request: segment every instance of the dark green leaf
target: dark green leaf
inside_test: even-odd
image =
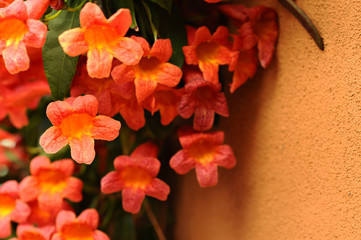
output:
[[[319,33],[317,29],[311,20],[302,9],[297,6],[293,0],[278,0],[286,9],[294,15],[308,32],[314,40],[318,47],[322,50],[324,50],[324,45],[323,40]]]
[[[149,0],[149,1],[154,3],[158,5],[168,12],[168,14],[171,14],[173,0]]]
[[[168,14],[164,9],[158,8],[154,8],[156,7],[151,8],[152,16],[153,21],[158,31],[159,37],[164,39],[165,38],[169,38],[171,41],[173,50],[173,54],[170,60],[170,62],[176,65],[182,69],[184,62],[184,57],[182,47],[187,45],[187,36],[185,26],[180,12],[180,8],[175,4],[173,4],[171,14]]]
[[[130,27],[135,30],[139,29],[138,28],[138,25],[136,19],[135,13],[133,0],[110,0],[111,8],[112,8],[112,12],[115,13],[118,9],[122,8],[126,8],[130,10],[132,18],[132,23]]]
[[[79,19],[79,11],[73,12],[63,11],[57,18],[50,20],[48,25],[49,29],[47,35],[46,42],[43,48],[43,56],[44,68],[50,87],[53,99],[56,100],[63,100],[67,93],[69,89],[72,80],[75,73],[78,57],[71,57],[64,53],[64,52],[58,41],[58,36],[63,32],[70,29],[80,26]],[[75,6],[81,2],[80,0],[76,0],[74,3]],[[53,14],[57,13],[53,9]]]

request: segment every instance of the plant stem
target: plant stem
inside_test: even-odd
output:
[[[144,200],[144,207],[146,212],[153,227],[156,233],[159,240],[166,240],[165,236],[154,214],[146,197]]]

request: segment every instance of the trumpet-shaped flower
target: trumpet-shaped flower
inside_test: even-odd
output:
[[[160,161],[156,158],[157,154],[157,147],[151,143],[146,143],[137,147],[130,156],[124,156],[126,155],[118,156],[114,161],[114,166],[116,171],[109,172],[109,173],[101,179],[101,191],[104,193],[114,193],[122,190],[122,202],[124,210],[132,213],[136,213],[140,210],[142,202],[145,196],[146,195],[165,201],[169,193],[170,189],[168,185],[156,177],[160,168]]]
[[[5,118],[8,114],[11,123],[17,128],[20,128],[28,124],[28,118],[26,113],[27,109],[33,109],[37,107],[40,100],[43,96],[50,94],[50,89],[43,68],[42,53],[41,49],[33,48],[28,48],[29,57],[32,63],[30,67],[27,71],[20,72],[16,74],[10,74],[6,69],[3,61],[1,58],[0,61],[0,120]]]
[[[51,163],[47,157],[43,156],[37,156],[30,163],[30,170],[31,176],[27,176],[21,181],[19,193],[22,200],[29,202],[30,201],[37,200],[40,208],[45,211],[56,212],[62,208],[63,200],[65,198],[77,203],[82,200],[82,196],[81,192],[83,184],[81,180],[71,176],[74,170],[74,162],[70,159],[59,160]]]
[[[265,68],[269,66],[274,52],[275,46],[278,36],[278,30],[277,15],[276,11],[270,8],[262,6],[257,6],[249,9],[244,6],[240,4],[226,4],[220,6],[220,9],[230,17],[235,23],[238,28],[239,35],[243,40],[245,48],[249,49],[256,45],[258,50],[258,57],[260,61],[261,66]]]
[[[235,167],[236,161],[233,152],[230,146],[226,145],[221,145],[224,140],[224,133],[220,131],[211,133],[195,132],[188,129],[179,130],[179,140],[183,148],[183,149],[177,152],[170,160],[170,166],[179,174],[185,174],[193,168],[195,168],[198,181],[201,187],[207,187],[216,185],[218,182],[218,175],[217,166],[225,167],[229,169]]]
[[[19,199],[19,187],[17,181],[11,180],[4,183],[0,186],[0,238],[2,239],[7,237],[11,235],[11,225],[10,221],[13,221],[19,223],[25,222],[27,218],[30,213],[30,209],[26,203]]]
[[[55,228],[54,226],[49,226],[37,228],[32,225],[24,224],[22,224],[17,227],[16,234],[17,232],[17,238],[13,238],[10,240],[50,240],[51,234],[54,232]]]
[[[79,163],[91,164],[95,157],[94,143],[94,139],[98,139],[112,141],[119,135],[120,122],[103,115],[96,116],[98,109],[98,101],[93,95],[86,95],[75,98],[73,97],[67,99],[64,101],[58,101],[50,103],[47,108],[46,114],[54,126],[50,127],[40,138],[40,144],[46,153],[55,153],[68,144],[70,145],[71,155],[74,160]]]
[[[238,51],[238,54],[234,58],[231,63],[229,67],[229,71],[234,71],[232,82],[230,85],[230,92],[232,93],[239,87],[246,82],[247,78],[253,77],[257,69],[258,62],[256,49],[254,47],[250,49],[246,49],[242,47],[242,39],[238,36],[234,36],[233,50]]]
[[[199,70],[193,68],[185,69],[185,79],[186,83],[185,87],[185,94],[182,95],[178,107],[178,111],[180,116],[184,118],[190,118],[194,113],[193,128],[199,131],[209,130],[212,126],[214,121],[214,117],[215,113],[223,116],[228,117],[229,113],[226,99],[223,92],[220,92],[221,88],[221,83],[214,84],[203,79],[202,74]]]
[[[87,53],[87,68],[88,72],[91,77],[102,78],[109,77],[111,69],[113,57],[127,64],[137,64],[141,58],[143,52],[141,47],[137,42],[130,38],[124,37],[131,24],[131,17],[129,9],[120,9],[108,19],[106,19],[99,6],[93,3],[87,2],[80,12],[80,22],[81,28],[76,28],[66,31],[59,36],[59,41],[65,53],[71,56],[77,56],[81,54]]]
[[[106,234],[99,230],[97,230],[99,218],[98,212],[94,209],[85,209],[77,218],[74,212],[70,211],[66,211],[64,210],[59,213],[56,219],[56,232],[52,236],[51,240],[109,240],[109,238]]]
[[[47,31],[46,25],[39,20],[29,19],[26,6],[23,0],[16,0],[6,7],[0,9],[0,53],[3,57],[6,69],[12,74],[14,74],[18,72],[28,70],[30,63],[26,46],[40,48],[44,45]]]
[[[229,33],[227,28],[223,26],[219,26],[214,34],[212,36],[207,27],[203,26],[194,31],[194,29],[190,28],[187,29],[188,37],[188,42],[189,46],[185,46],[182,48],[184,53],[186,63],[190,65],[198,65],[200,70],[203,74],[203,78],[207,81],[214,83],[218,83],[219,79],[218,75],[219,65],[231,64],[232,57],[235,53],[228,48],[229,43],[228,38]]]
[[[148,110],[153,114],[158,111],[160,112],[161,120],[162,125],[169,125],[178,114],[178,104],[185,89],[176,89],[168,87],[163,85],[159,85],[154,93],[147,98],[142,104],[144,108]]]
[[[170,58],[173,52],[170,40],[168,39],[157,39],[151,49],[146,39],[139,37],[131,37],[141,45],[144,53],[139,63],[134,65],[131,65],[124,63],[114,68],[112,72],[112,76],[116,82],[123,83],[134,81],[136,94],[138,102],[140,103],[147,97],[154,92],[158,84],[162,84],[171,87],[177,86],[182,76],[182,72],[180,68],[172,64],[167,62]]]

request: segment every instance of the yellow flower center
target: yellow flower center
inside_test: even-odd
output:
[[[150,56],[146,56],[148,57],[142,57],[142,58],[138,64],[139,65],[135,66],[136,77],[144,78],[148,78],[154,79],[159,71],[162,63],[158,60],[158,58]]]
[[[9,215],[15,208],[15,199],[8,195],[2,194],[0,194],[0,218],[2,218]]]
[[[109,50],[113,47],[117,45],[121,37],[115,29],[107,26],[101,25],[96,25],[89,28],[85,29],[84,34],[85,39],[88,43],[91,49],[92,48],[97,48],[99,49],[106,48]]]
[[[207,163],[212,162],[217,149],[217,146],[212,143],[211,143],[208,141],[202,139],[192,144],[192,145],[188,150],[188,152],[189,156],[193,158],[198,162],[202,164],[206,164]]]
[[[138,167],[132,167],[127,167],[120,172],[120,176],[121,178],[124,182],[126,187],[131,187],[144,189],[147,186],[151,184],[152,178],[146,170],[142,168]]]
[[[40,233],[36,232],[30,230],[30,231],[23,232],[20,239],[23,240],[45,240],[45,239]]]
[[[196,52],[199,59],[204,62],[210,62],[215,61],[217,56],[217,52],[220,46],[218,43],[212,42],[206,42],[199,44],[196,48]]]
[[[84,134],[90,134],[90,130],[92,129],[93,125],[93,121],[94,117],[90,116],[89,114],[83,113],[76,113],[78,114],[73,114],[64,119],[63,120],[61,124],[59,126],[63,134],[64,135],[70,139],[73,138],[80,138]]]
[[[62,172],[50,169],[41,169],[38,174],[37,177],[42,192],[57,193],[62,192],[67,185],[66,178]]]
[[[93,240],[93,231],[89,226],[82,223],[77,222],[73,222],[75,223],[71,223],[66,225],[65,224],[61,232],[62,238],[62,239],[67,240]]]
[[[17,44],[23,39],[24,35],[28,32],[28,28],[24,22],[18,19],[14,18],[10,19],[6,19],[0,22],[0,41],[6,41],[6,46],[10,46],[13,43]]]

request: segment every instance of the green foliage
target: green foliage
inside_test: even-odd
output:
[[[48,25],[49,29],[48,34],[47,32],[46,42],[43,48],[43,56],[44,68],[46,76],[48,80],[51,91],[52,96],[54,100],[63,100],[68,92],[71,82],[75,73],[78,57],[71,57],[64,53],[64,52],[58,41],[58,36],[65,31],[80,26],[79,15],[80,11],[71,12],[67,11],[63,11],[57,18],[50,20]],[[77,6],[81,1],[79,0],[75,0],[73,5]],[[53,10],[54,15],[57,11]]]

